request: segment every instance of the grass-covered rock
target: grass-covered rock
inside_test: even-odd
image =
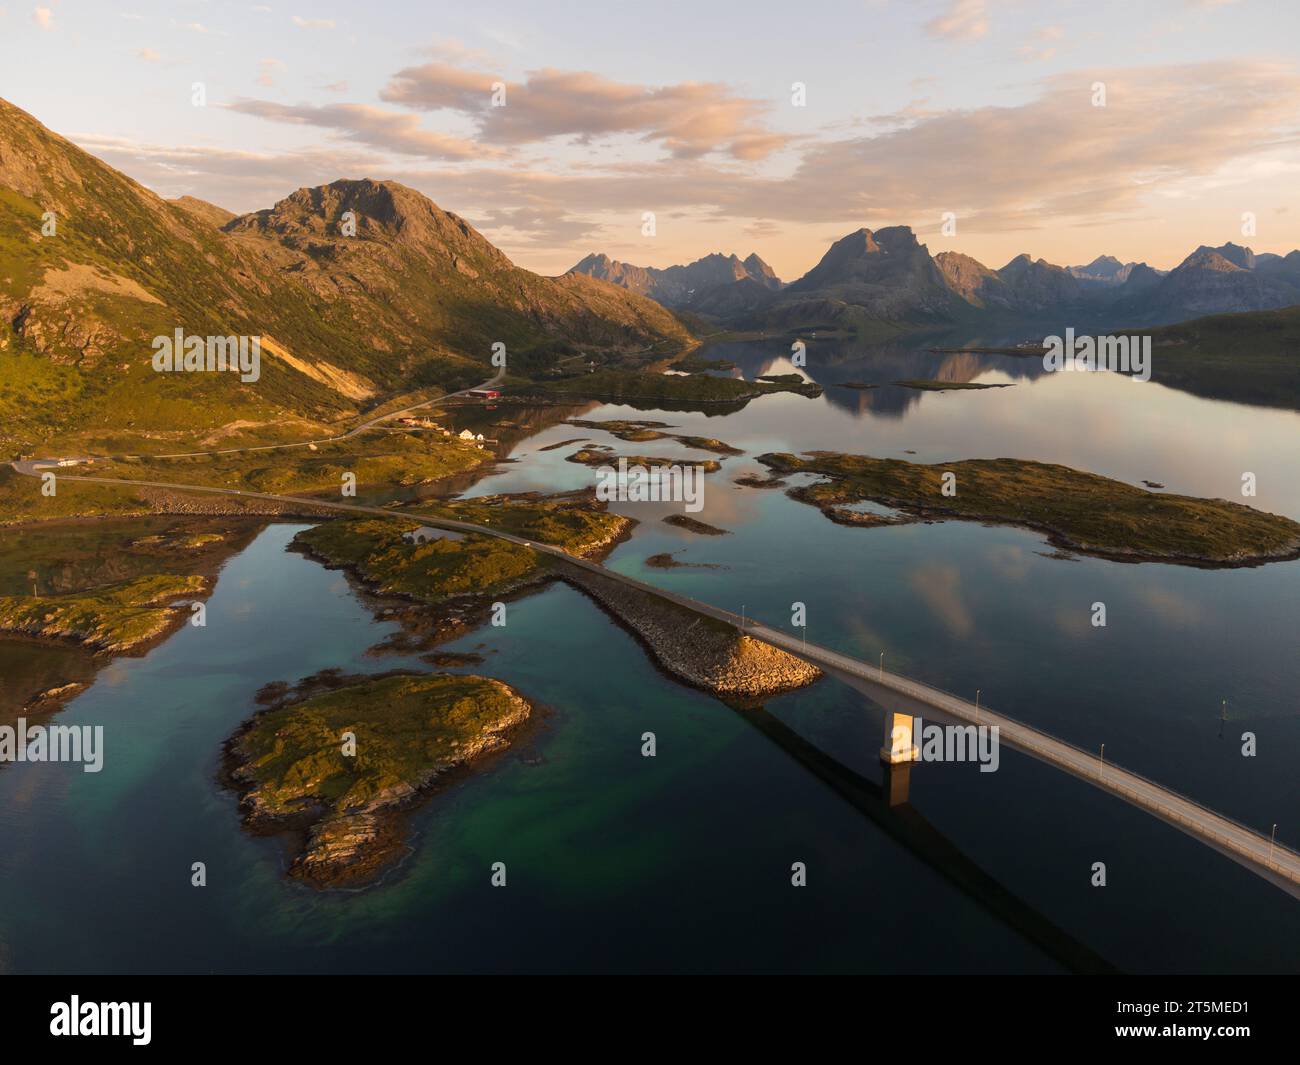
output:
[[[948,517],[1025,526],[1047,533],[1054,544],[1081,552],[1123,559],[1221,565],[1252,564],[1300,555],[1300,524],[1285,517],[1262,512],[1235,502],[1154,492],[1061,465],[1005,458],[968,460],[930,465],[815,450],[800,456],[773,452],[757,459],[780,475],[802,472],[824,475],[827,481],[791,490],[790,496],[817,506],[834,519],[836,508],[868,500],[901,510],[916,517]],[[943,491],[945,473],[953,474],[955,490],[950,496]]]
[[[530,718],[531,703],[502,682],[484,677],[441,674],[388,674],[377,677],[344,677],[329,673],[309,679],[292,690],[281,684],[264,690],[262,699],[271,704],[252,717],[227,744],[227,779],[241,794],[241,811],[248,826],[264,833],[296,828],[304,833],[304,842],[293,858],[290,874],[320,885],[356,885],[371,880],[402,851],[405,835],[400,816],[447,775],[509,745],[511,732]]]
[[[166,574],[141,577],[108,586],[58,595],[30,596],[7,596],[0,599],[0,631],[40,638],[70,639],[100,651],[120,653],[141,649],[180,625],[189,614],[188,604],[194,597],[208,594],[210,579],[204,576]]]

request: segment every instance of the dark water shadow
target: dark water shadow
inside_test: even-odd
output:
[[[734,710],[828,787],[974,901],[1071,972],[1082,974],[1113,974],[1121,971],[996,881],[905,801],[891,805],[886,786],[898,797],[900,784],[905,795],[906,781],[896,777],[884,786],[858,773],[825,753],[762,707]]]

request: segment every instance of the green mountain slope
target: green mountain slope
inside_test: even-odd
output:
[[[516,267],[467,223],[405,187],[390,182],[342,181],[317,189],[301,189],[269,210],[236,218],[200,200],[166,201],[52,132],[24,112],[0,99],[0,456],[31,450],[52,438],[105,445],[188,440],[264,426],[278,436],[308,435],[396,394],[429,386],[464,386],[490,375],[491,344],[505,343],[513,373],[547,365],[565,353],[596,346],[630,351],[678,346],[689,339],[683,324],[654,302],[592,279],[544,278]],[[153,372],[151,339],[181,328],[189,335],[263,337],[261,378],[241,383],[235,374]],[[355,214],[356,236],[341,234],[345,211]]]
[[[1215,315],[1152,330],[1152,380],[1203,396],[1300,410],[1300,305],[1280,309]]]

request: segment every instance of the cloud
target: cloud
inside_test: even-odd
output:
[[[292,19],[293,24],[299,28],[328,29],[333,30],[336,26],[335,20],[330,19],[324,19],[310,18],[294,15]]]
[[[97,136],[73,136],[79,147],[129,174],[167,198],[190,194],[236,211],[263,208],[283,198],[290,191],[304,185],[324,184],[342,177],[385,173],[385,159],[382,155],[345,146],[333,150],[313,149],[276,153],[218,148],[206,145],[156,145],[124,138]]]
[[[603,227],[587,219],[574,216],[565,210],[542,204],[531,204],[524,206],[487,209],[467,217],[477,229],[493,232],[495,239],[521,246],[536,246],[548,248],[560,245],[580,243],[598,235]]]
[[[162,59],[160,55],[156,50],[146,47],[138,50],[136,54],[137,58],[143,62],[156,63]]]
[[[982,37],[988,32],[988,24],[985,0],[954,0],[946,11],[927,22],[925,26],[926,31],[933,36],[956,40],[974,40]]]
[[[32,17],[33,22],[42,30],[49,30],[53,28],[53,12],[48,7],[38,7],[33,10]]]
[[[259,60],[259,74],[257,78],[257,83],[266,87],[274,87],[276,74],[285,69],[285,64],[280,60],[273,58]]]
[[[1231,163],[1297,143],[1295,116],[1300,110],[1300,77],[1292,65],[1208,63],[1135,69],[1079,71],[1045,80],[1038,97],[1018,107],[987,107],[934,114],[877,135],[814,145],[805,152],[791,181],[766,186],[751,181],[736,191],[752,201],[755,214],[813,220],[822,217],[865,217],[884,211],[901,218],[939,210],[957,211],[967,231],[1030,227],[1044,217],[1054,223],[1117,218],[1140,208],[1153,189],[1208,176]],[[1106,81],[1108,107],[1091,107],[1089,95],[1092,82]]]
[[[656,87],[617,82],[594,73],[546,69],[530,72],[524,82],[511,83],[499,75],[471,70],[446,62],[434,62],[400,70],[379,95],[387,102],[425,111],[453,110],[476,121],[481,139],[493,143],[519,145],[570,135],[585,143],[600,137],[627,134],[664,145],[676,158],[693,158],[718,150],[743,160],[761,159],[784,146],[790,138],[767,129],[760,121],[769,104],[733,95],[724,84],[692,82]],[[505,87],[505,106],[493,106],[493,94],[497,86]]]
[[[473,142],[421,128],[419,116],[385,110],[374,106],[358,104],[315,105],[303,104],[292,106],[267,101],[243,99],[227,105],[228,109],[244,114],[282,123],[323,127],[335,130],[348,139],[405,155],[415,155],[433,159],[464,159],[481,158],[490,154]]]
[[[1055,25],[1040,28],[1030,40],[1020,46],[1018,53],[1021,57],[1031,61],[1044,61],[1053,57],[1057,51],[1055,45],[1047,43],[1062,40],[1064,36],[1064,31],[1062,27]]]
[[[757,239],[767,239],[781,234],[782,230],[780,226],[768,219],[756,219],[746,225],[743,230],[747,236]]]
[[[461,41],[449,37],[435,40],[420,50],[426,55],[436,60],[451,63],[485,65],[496,64],[495,58],[485,51],[467,46]]]
[[[1300,165],[1300,73],[1294,65],[1257,61],[1078,70],[1038,80],[1035,93],[1023,104],[889,116],[888,121],[791,143],[798,159],[790,172],[761,172],[737,156],[686,153],[633,162],[608,152],[567,163],[561,152],[542,160],[516,153],[506,136],[540,136],[561,128],[581,138],[642,115],[640,102],[614,105],[614,117],[553,115],[534,98],[526,114],[519,85],[509,91],[506,112],[518,106],[529,128],[499,129],[490,144],[423,127],[437,117],[363,104],[292,105],[245,99],[229,105],[233,111],[273,121],[334,132],[319,149],[231,155],[116,145],[110,153],[79,143],[147,184],[247,209],[266,206],[294,188],[347,176],[394,177],[493,230],[492,238],[566,260],[591,233],[623,232],[648,209],[699,223],[726,221],[759,237],[790,234],[807,225],[810,240],[835,238],[858,225],[904,223],[920,227],[946,209],[958,213],[963,235],[1052,227],[1105,225],[1155,215],[1176,191],[1193,198],[1227,177],[1249,176],[1268,160]],[[427,93],[423,101],[451,100],[448,116],[482,115],[491,75],[460,72],[463,78],[402,81],[403,91]],[[639,129],[688,142],[697,134],[667,118]],[[1090,85],[1106,81],[1108,107],[1091,107]],[[531,74],[524,86],[549,84]]]
[[[954,566],[943,564],[930,564],[917,568],[910,576],[911,584],[921,598],[954,636],[961,638],[969,637],[974,632],[974,623],[962,596],[960,571]]]

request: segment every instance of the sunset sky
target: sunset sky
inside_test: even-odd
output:
[[[934,252],[958,249],[996,268],[1022,251],[1063,264],[1085,263],[1103,253],[1171,268],[1200,243],[1244,242],[1261,252],[1300,248],[1300,5],[1283,2],[1019,2],[1007,0],[733,2],[578,3],[493,0],[487,3],[88,2],[0,0],[0,36],[6,43],[0,95],[164,196],[194,195],[239,212],[268,206],[297,187],[348,177],[391,178],[413,186],[472,222],[522,266],[557,274],[594,250],[640,265],[667,266],[713,252],[759,253],[787,280],[813,266],[831,241],[860,226],[911,225]],[[956,236],[939,232],[944,211],[957,215]],[[656,235],[641,236],[645,211],[656,213]],[[205,84],[206,107],[191,103],[194,82]],[[505,107],[492,107],[493,83],[505,85]],[[1242,235],[1243,212],[1254,214],[1256,235]],[[805,85],[805,107],[791,100],[795,82]],[[1105,84],[1105,107],[1092,104],[1097,81]]]

